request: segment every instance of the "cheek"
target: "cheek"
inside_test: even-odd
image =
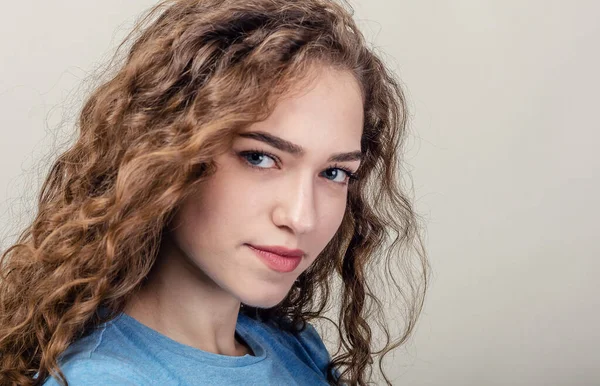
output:
[[[319,227],[316,232],[315,232],[319,242],[319,248],[323,249],[326,245],[333,237],[341,225],[346,209],[346,201],[345,197],[341,197],[324,197],[319,204],[320,210],[320,216]]]
[[[229,237],[245,224],[251,223],[252,220],[256,220],[258,215],[266,210],[266,204],[271,198],[265,184],[258,184],[251,178],[251,173],[245,173],[238,168],[225,165],[218,172],[202,184],[194,195],[190,196],[182,208],[182,218],[195,229],[196,238],[201,234],[203,239],[215,240]]]
[[[208,187],[207,192],[208,199],[205,206],[212,212],[212,216],[218,216],[226,219],[231,222],[231,226],[238,227],[242,226],[244,221],[256,220],[268,210],[269,203],[273,202],[273,191],[265,182],[261,180],[261,176],[236,165],[232,167],[223,170],[222,174]]]

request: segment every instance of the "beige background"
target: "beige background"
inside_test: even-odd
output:
[[[361,26],[371,41],[379,47],[405,83],[412,116],[408,156],[413,175],[418,210],[426,217],[428,230],[426,240],[435,274],[415,339],[386,364],[397,385],[600,385],[598,346],[600,342],[599,258],[598,234],[600,157],[593,154],[600,145],[600,48],[600,2],[555,0],[420,1],[362,0],[353,2]],[[71,116],[77,107],[81,80],[105,58],[140,12],[155,2],[148,0],[50,0],[3,1],[0,17],[0,44],[3,53],[0,63],[0,232],[3,248],[30,217],[31,206],[51,147],[69,140]]]

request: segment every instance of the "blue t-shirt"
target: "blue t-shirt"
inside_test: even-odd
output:
[[[114,319],[101,325],[90,334],[74,342],[59,358],[59,366],[71,386],[95,385],[159,385],[163,386],[228,385],[327,385],[325,370],[331,358],[319,335],[313,326],[307,323],[307,328],[297,335],[283,331],[270,324],[258,321],[240,313],[237,321],[236,332],[250,347],[254,355],[228,356],[208,352],[177,342],[139,322],[125,313],[121,313]],[[60,385],[55,378],[48,377],[43,385],[48,386]]]

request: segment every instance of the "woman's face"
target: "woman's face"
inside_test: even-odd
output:
[[[358,170],[363,120],[363,104],[358,84],[351,73],[322,69],[313,86],[293,96],[281,100],[269,118],[248,127],[237,135],[230,150],[215,159],[217,172],[203,182],[195,194],[185,200],[176,216],[172,233],[172,241],[183,258],[203,271],[205,280],[227,292],[241,302],[256,307],[267,308],[275,306],[285,298],[296,278],[311,265],[339,228],[346,208],[349,174],[345,169],[353,173]],[[255,250],[257,246],[278,246],[303,251],[298,265],[293,264],[286,269],[273,268],[260,257],[268,255]]]

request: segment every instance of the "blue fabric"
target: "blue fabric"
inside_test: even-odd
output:
[[[118,317],[100,326],[90,334],[76,341],[59,357],[59,364],[71,386],[95,385],[119,385],[134,386],[141,385],[182,386],[205,385],[254,385],[258,386],[277,385],[327,385],[325,370],[331,358],[318,333],[310,323],[307,328],[296,335],[281,330],[272,325],[255,320],[242,314],[238,316],[236,332],[251,348],[254,355],[230,356],[216,354],[200,350],[177,342],[142,324],[125,313],[121,313]],[[43,385],[48,386],[60,385],[55,378],[49,377]]]

